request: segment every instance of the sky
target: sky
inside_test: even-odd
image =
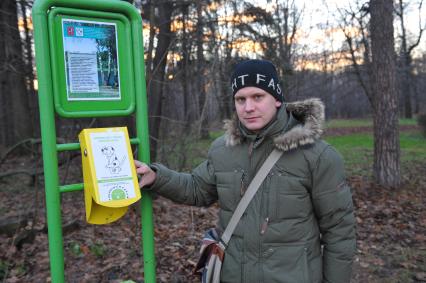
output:
[[[368,3],[370,0],[278,0],[281,3],[288,1],[289,3],[294,2],[299,9],[303,11],[297,38],[297,43],[302,46],[305,54],[323,54],[325,51],[338,60],[339,53],[345,41],[345,37],[339,25],[340,17],[339,9],[351,7],[355,10],[363,3]],[[409,44],[413,42],[419,32],[419,16],[418,5],[421,0],[404,0],[404,3],[409,3],[405,17],[407,30],[410,37]],[[236,47],[242,50],[240,55],[251,56],[256,56],[252,50],[257,48],[251,43],[243,42]],[[251,3],[260,7],[273,10],[277,0],[252,0]],[[421,43],[413,52],[414,58],[423,55],[426,51],[426,32],[424,32]],[[426,29],[426,3],[423,3],[421,12],[422,18],[422,25]],[[398,33],[400,29],[400,22],[395,18],[395,41],[398,46]],[[148,30],[145,26],[144,33],[144,39],[148,38]],[[348,63],[349,62],[339,61],[339,65]]]
[[[350,6],[357,7],[357,2],[363,3],[367,3],[369,0],[298,0],[296,1],[298,8],[304,8],[303,30],[309,30],[311,26],[313,29],[310,33],[310,45],[314,44],[316,39],[324,38],[324,34],[317,29],[318,26],[328,24],[331,26],[338,27],[338,10]],[[419,14],[418,5],[421,0],[404,0],[404,3],[408,3],[407,14],[405,17],[407,31],[414,37],[418,35],[419,31]],[[334,35],[335,37],[333,41],[334,45],[333,49],[337,48],[336,44],[340,44],[343,38],[343,34],[336,28]],[[418,54],[426,51],[426,33],[423,33],[422,40],[417,49]],[[426,3],[423,3],[421,11],[423,29],[426,27]],[[400,30],[400,23],[396,18],[394,19],[396,36]]]
[[[345,41],[345,36],[339,25],[340,17],[339,9],[352,7],[352,10],[358,10],[363,3],[368,3],[368,0],[279,0],[280,4],[286,1],[290,3],[294,2],[300,11],[303,9],[302,17],[298,29],[297,43],[304,49],[303,53],[321,55],[325,53],[330,54],[327,61],[332,60],[337,63],[336,67],[352,63],[341,59],[342,54],[338,52],[342,47]],[[407,32],[409,36],[409,44],[413,43],[419,33],[419,12],[418,7],[420,0],[404,0],[404,3],[408,3],[405,18]],[[422,56],[426,51],[426,32],[424,32],[420,43],[413,53],[414,57]],[[272,10],[276,0],[253,0],[251,3],[261,7],[268,7]],[[426,3],[423,3],[422,8],[420,12],[422,17],[421,22],[423,27],[426,28]],[[394,21],[396,46],[398,44],[398,35],[400,31],[400,23],[396,17]],[[303,61],[309,63],[305,67],[317,69],[323,67],[319,61]]]

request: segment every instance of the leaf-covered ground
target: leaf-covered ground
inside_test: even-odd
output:
[[[426,160],[409,163],[408,168],[404,168],[404,185],[396,189],[385,189],[376,185],[364,176],[350,176],[349,181],[352,187],[354,203],[356,208],[358,252],[354,264],[354,273],[351,282],[426,282],[426,214],[425,210],[426,196]],[[138,205],[133,205],[122,219],[112,224],[100,226],[88,225],[85,221],[83,198],[82,192],[62,194],[62,214],[64,230],[65,275],[67,282],[121,282],[127,280],[143,283],[143,264],[141,247],[141,221]],[[0,178],[0,225],[11,224],[0,231],[0,279],[4,282],[50,282],[47,232],[45,225],[45,208],[43,181],[21,174]],[[154,204],[155,238],[158,282],[199,282],[198,278],[191,274],[197,257],[199,241],[203,231],[215,224],[217,207],[197,208],[175,204],[161,197],[155,197]],[[2,172],[18,168],[32,168],[34,164],[29,157],[11,157],[0,166]],[[69,182],[80,179],[79,158],[74,158],[66,170],[62,170],[61,179]]]

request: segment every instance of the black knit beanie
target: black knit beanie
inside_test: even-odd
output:
[[[234,96],[237,91],[245,87],[252,86],[260,88],[271,94],[273,96],[279,101],[282,102],[284,101],[282,90],[279,81],[276,69],[270,61],[254,59],[252,60],[246,60],[238,63],[231,78],[231,85]]]

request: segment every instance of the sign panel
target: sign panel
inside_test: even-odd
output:
[[[131,25],[129,21],[124,15],[116,13],[55,7],[48,13],[49,35],[51,58],[53,93],[55,110],[60,116],[72,118],[87,117],[121,116],[131,114],[135,108],[135,91],[134,70],[131,29]]]
[[[62,19],[62,24],[64,55],[66,71],[67,95],[67,100],[121,100],[119,72],[119,60],[117,42],[117,28],[115,23],[94,21],[67,19]]]

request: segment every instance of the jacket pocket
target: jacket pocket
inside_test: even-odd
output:
[[[312,210],[312,206],[309,191],[304,185],[304,179],[290,175],[284,172],[273,172],[269,178],[270,186],[270,202],[271,206],[269,214],[272,218],[271,221],[279,221],[287,219],[299,219],[308,217]]]
[[[218,196],[218,202],[221,209],[228,211],[234,211],[238,203],[239,199],[239,188],[241,180],[243,173],[240,171],[236,171],[232,172],[216,172],[216,180]]]
[[[288,194],[277,192],[275,200],[276,203],[275,208],[275,219],[279,220],[288,219],[302,219],[308,217],[308,216],[312,210],[311,200],[307,194],[295,195],[286,195]]]
[[[308,262],[307,248],[303,246],[277,245],[268,245],[263,252],[263,282],[278,283],[282,282],[297,283],[310,283],[311,279]]]

